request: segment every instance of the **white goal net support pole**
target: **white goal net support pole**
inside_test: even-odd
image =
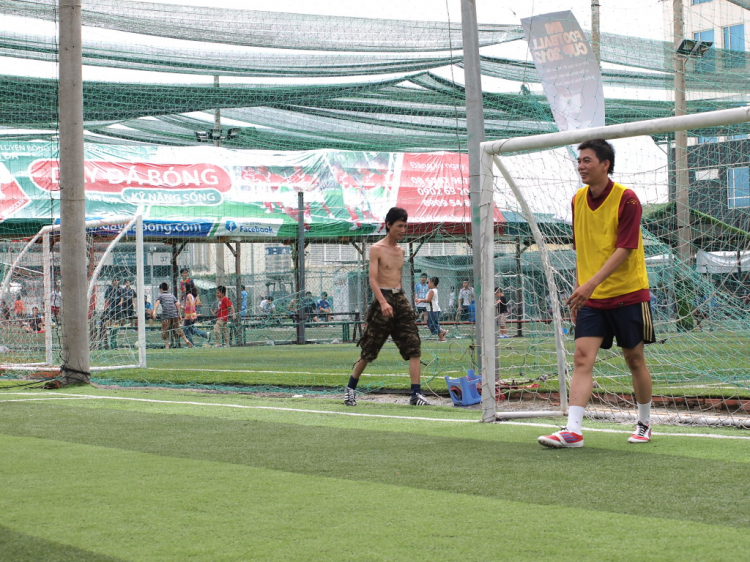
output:
[[[33,371],[37,370],[58,371],[60,366],[55,364],[53,333],[52,292],[55,287],[53,275],[54,269],[54,255],[51,249],[51,235],[58,233],[61,225],[55,224],[44,227],[28,241],[7,269],[0,286],[0,302],[6,302],[11,296],[12,279],[17,271],[27,269],[23,265],[24,261],[41,238],[42,246],[42,294],[37,296],[42,299],[45,333],[44,331],[44,360],[9,362],[0,360],[0,370]],[[91,365],[91,371],[100,371],[125,368],[141,368],[146,366],[146,332],[145,328],[144,275],[143,228],[142,215],[117,217],[85,222],[86,233],[107,227],[118,227],[119,232],[108,244],[89,280],[87,287],[87,307],[92,301],[92,296],[96,290],[97,282],[104,265],[111,258],[115,248],[120,241],[134,230],[135,236],[136,289],[137,299],[137,344],[138,356],[137,361],[127,364],[105,365]]]
[[[536,220],[525,198],[500,158],[503,154],[533,151],[578,144],[587,140],[602,138],[606,140],[671,133],[677,131],[717,127],[750,122],[750,106],[730,109],[585,129],[491,141],[481,143],[481,188],[483,194],[492,194],[494,190],[493,164],[497,167],[515,196],[530,227],[539,250],[552,303],[560,398],[560,409],[538,411],[502,412],[503,419],[551,416],[555,417],[567,414],[567,365],[561,333],[562,322],[557,289],[546,246]],[[487,377],[483,381],[483,419],[497,415],[494,388],[488,384],[493,377]],[[482,268],[483,278],[481,282],[483,287],[488,287],[494,282],[494,268],[488,264]],[[493,216],[482,216],[481,230],[484,235],[494,231]],[[483,338],[482,347],[488,350],[488,345],[494,349],[494,330],[489,330],[491,336]],[[494,260],[494,251],[482,248],[482,260]],[[484,240],[484,244],[494,245],[494,236]],[[482,307],[492,306],[483,301]],[[485,399],[489,395],[493,400]]]

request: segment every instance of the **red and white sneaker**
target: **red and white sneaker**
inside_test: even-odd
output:
[[[552,448],[575,448],[582,447],[584,443],[583,435],[568,431],[567,428],[562,428],[561,430],[550,435],[538,437],[538,441],[541,445]]]
[[[651,427],[646,425],[639,421],[636,425],[633,433],[628,439],[628,443],[646,443],[650,441],[651,433]]]

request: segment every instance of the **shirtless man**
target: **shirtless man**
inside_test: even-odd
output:
[[[405,237],[407,226],[408,214],[403,208],[393,207],[388,212],[385,218],[386,237],[371,246],[369,268],[369,280],[374,299],[367,313],[365,330],[359,344],[362,351],[345,390],[344,403],[349,406],[356,406],[356,388],[360,377],[368,364],[376,359],[380,350],[390,334],[404,360],[409,362],[409,371],[411,382],[411,405],[419,406],[430,405],[421,392],[420,378],[421,374],[421,342],[416,324],[413,310],[402,289],[402,269],[404,261],[404,251],[397,243]]]

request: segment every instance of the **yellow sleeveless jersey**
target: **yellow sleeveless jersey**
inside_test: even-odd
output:
[[[577,273],[579,285],[584,284],[596,274],[615,251],[618,231],[620,202],[626,187],[614,182],[613,188],[602,205],[595,210],[591,210],[587,201],[588,185],[577,191],[574,201],[574,226],[577,261]],[[605,299],[624,295],[649,288],[642,237],[639,229],[638,247],[631,252],[626,260],[592,292],[591,299]]]

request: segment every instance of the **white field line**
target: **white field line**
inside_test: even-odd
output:
[[[232,369],[191,368],[163,368],[147,367],[146,370],[161,371],[169,371],[180,372],[184,371],[232,373],[248,373],[253,374],[257,373],[278,374],[296,374],[311,375],[330,376],[330,373],[295,371],[250,370]],[[401,373],[379,374],[364,373],[360,376],[373,377],[408,377],[408,371]],[[462,371],[442,371],[446,373],[457,373]],[[334,375],[343,377],[348,376],[341,374]]]
[[[177,401],[93,395],[63,394],[45,398],[28,398],[13,400],[0,400],[0,403],[11,402],[44,401],[66,399],[103,400],[113,400],[165,404],[203,406],[255,410],[263,410],[347,416],[358,417],[393,419],[458,423],[480,423],[479,420],[445,419],[439,418],[387,415],[329,411],[263,406],[256,406],[188,401]],[[685,437],[719,439],[750,440],[750,436],[737,436],[691,433],[671,433],[653,432],[652,435],[675,437]],[[508,421],[498,423],[505,425],[546,428],[559,428],[559,425],[550,424]],[[586,431],[617,434],[630,434],[632,431],[584,427]],[[12,395],[29,396],[34,394],[20,392],[3,394],[3,396]]]

